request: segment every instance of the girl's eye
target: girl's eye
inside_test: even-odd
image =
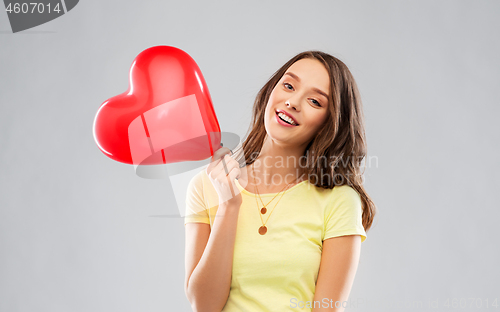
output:
[[[291,84],[287,83],[283,83],[284,87],[289,90],[293,90],[293,86]]]
[[[314,104],[318,106],[322,106],[321,105],[317,100],[314,99],[311,99],[311,100],[313,103]]]

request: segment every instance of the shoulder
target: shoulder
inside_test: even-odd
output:
[[[307,202],[318,204],[325,212],[330,213],[344,209],[353,210],[361,209],[362,205],[361,195],[352,187],[348,185],[344,185],[336,186],[330,189],[316,186],[314,184],[307,182],[305,187],[301,188],[300,194],[294,194],[299,196],[302,198],[307,198]]]
[[[206,172],[206,167],[203,167],[203,169],[196,173],[190,180],[188,188],[188,192],[192,195],[198,196],[203,199],[206,203],[208,207],[213,207],[217,206],[219,201],[217,193],[211,181]]]
[[[344,185],[336,186],[330,189],[327,189],[315,186],[315,184],[307,183],[308,187],[307,190],[310,195],[324,198],[328,201],[332,201],[332,200],[336,201],[348,199],[352,200],[361,199],[359,193],[352,187],[348,185]]]
[[[335,210],[344,210],[350,211],[357,210],[361,211],[362,203],[361,197],[359,193],[352,187],[348,185],[344,185],[340,186],[335,186],[331,191],[328,198],[329,203],[328,208]]]
[[[337,198],[341,198],[360,199],[360,194],[352,187],[348,185],[343,185],[339,186],[335,186],[332,190],[332,197]]]
[[[191,193],[196,193],[201,196],[206,188],[206,183],[210,181],[209,180],[207,175],[205,169],[198,171],[194,176],[191,177],[191,178],[188,185],[188,191]]]
[[[201,187],[208,182],[210,182],[209,179],[209,178],[206,172],[206,168],[204,166],[203,170],[198,171],[191,179],[189,183],[195,186]]]

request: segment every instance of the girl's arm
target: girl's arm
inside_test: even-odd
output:
[[[201,223],[187,223],[185,227],[186,239],[186,267],[185,290],[186,295],[194,311],[215,311],[220,312],[226,304],[229,294],[231,282],[233,256],[238,217],[240,205],[234,204],[229,201],[219,205],[211,232],[209,224]]]
[[[361,235],[348,235],[346,236],[335,237],[324,240],[322,254],[314,298],[313,312],[326,311],[330,311],[343,312],[345,305],[344,301],[347,301],[350,293],[357,269],[360,256],[361,239]],[[338,302],[336,307],[335,302]]]

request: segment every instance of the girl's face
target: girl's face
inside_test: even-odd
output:
[[[279,142],[287,145],[300,146],[306,146],[318,132],[327,118],[329,99],[330,80],[328,72],[322,63],[315,59],[306,58],[298,61],[291,65],[272,91],[266,107],[264,120],[267,133],[275,142]],[[293,119],[292,125],[288,124],[279,117],[280,112],[289,116],[288,120]]]

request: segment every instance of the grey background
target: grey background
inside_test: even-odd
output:
[[[366,302],[347,311],[439,311],[449,298],[450,310],[477,310],[454,308],[450,299],[481,298],[483,305],[499,297],[498,203],[499,129],[500,42],[498,38],[500,1],[199,1],[83,1],[62,17],[28,31],[12,35],[4,9],[0,16],[0,311],[190,311],[183,289],[184,269],[184,219],[151,217],[176,213],[169,181],[137,178],[132,167],[112,161],[99,151],[91,135],[95,113],[103,101],[128,89],[128,71],[136,54],[153,45],[171,45],[183,49],[197,61],[209,86],[222,130],[245,136],[250,120],[252,103],[257,92],[274,71],[297,52],[317,48],[337,56],[349,66],[360,87],[366,118],[368,152],[373,160],[366,172],[366,188],[380,210],[363,246],[361,259],[350,298]],[[428,300],[438,300],[440,309],[426,308]],[[424,308],[408,307],[422,301]]]

